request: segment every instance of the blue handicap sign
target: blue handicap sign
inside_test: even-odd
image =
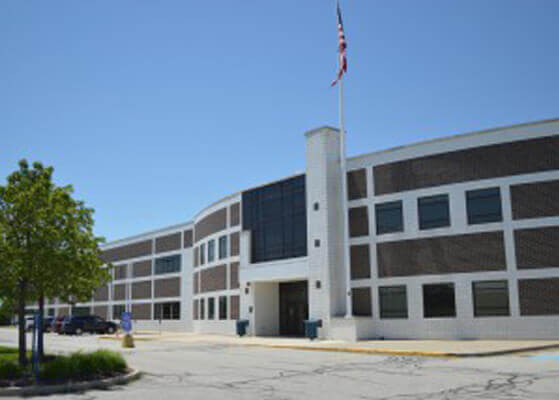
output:
[[[132,331],[132,329],[131,312],[123,312],[121,318],[121,326],[124,332],[128,333]]]

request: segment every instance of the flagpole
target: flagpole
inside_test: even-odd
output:
[[[346,289],[345,297],[346,301],[346,309],[345,318],[352,318],[353,315],[352,308],[351,278],[350,271],[349,235],[348,211],[349,213],[348,203],[346,155],[346,137],[344,111],[344,103],[343,76],[338,80],[339,92],[339,119],[340,141],[340,162],[342,178],[342,205],[343,227],[343,238],[342,242],[343,252],[343,266],[345,271]],[[340,58],[338,59],[340,69],[342,67]],[[336,7],[338,7],[338,3],[336,0]]]

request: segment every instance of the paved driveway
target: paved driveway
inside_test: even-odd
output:
[[[92,391],[87,393],[49,396],[48,399],[156,399],[160,400],[187,399],[375,399],[405,400],[472,399],[559,399],[559,352],[545,352],[532,355],[520,355],[485,358],[457,359],[437,359],[413,357],[364,355],[358,354],[271,349],[207,343],[137,342],[138,348],[124,353],[130,364],[146,372],[141,380],[130,385],[106,391]],[[118,342],[98,340],[95,336],[71,337],[48,335],[47,344],[48,351],[59,350],[93,349],[101,347],[118,349]],[[0,330],[0,344],[16,343],[16,331]]]

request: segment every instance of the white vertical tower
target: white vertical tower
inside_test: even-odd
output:
[[[323,319],[323,328],[319,332],[322,337],[329,336],[329,328],[331,317],[344,316],[346,312],[346,282],[344,262],[343,235],[343,215],[347,212],[343,207],[343,197],[339,195],[343,189],[340,130],[329,127],[324,127],[306,132],[306,187],[309,277],[309,319]]]

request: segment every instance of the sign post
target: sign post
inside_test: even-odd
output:
[[[123,338],[122,346],[125,348],[134,348],[134,343],[133,338],[131,334],[132,328],[132,317],[130,312],[122,312],[121,321],[121,327],[125,334]]]

